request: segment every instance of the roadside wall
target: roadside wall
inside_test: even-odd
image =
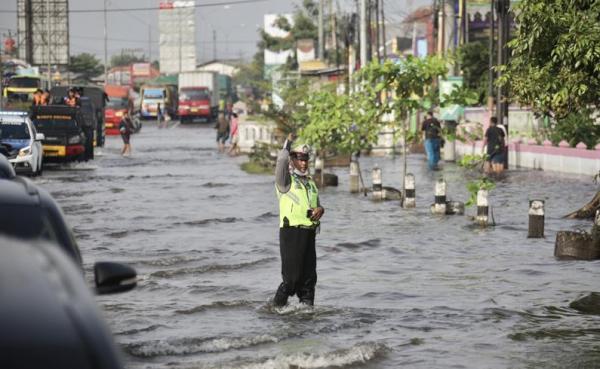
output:
[[[239,121],[239,141],[238,143],[241,153],[249,153],[252,151],[252,147],[258,142],[263,143],[272,143],[274,139],[273,134],[275,127],[275,123],[271,122]]]
[[[572,148],[564,141],[557,146],[552,146],[551,142],[546,141],[541,145],[536,144],[534,140],[528,141],[520,138],[512,139],[509,145],[509,166],[512,168],[525,168],[574,174],[587,175],[596,175],[600,170],[600,145],[597,145],[594,150],[587,150],[584,144],[580,143],[576,148]],[[456,142],[456,152],[458,158],[468,154],[481,154],[483,151],[483,140],[469,143]]]

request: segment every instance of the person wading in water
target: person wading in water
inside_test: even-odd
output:
[[[279,285],[273,301],[274,305],[280,307],[286,305],[289,296],[297,295],[300,302],[311,306],[314,304],[315,286],[317,281],[315,240],[321,217],[324,213],[324,209],[320,204],[317,187],[315,183],[309,175],[308,164],[310,150],[308,146],[298,142],[292,143],[294,136],[290,135],[284,144],[284,148],[278,154],[275,173],[276,179],[276,190],[279,201],[280,223],[280,230],[279,235],[283,282]]]

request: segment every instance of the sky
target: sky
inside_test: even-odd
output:
[[[217,35],[217,58],[222,59],[244,58],[248,60],[254,55],[259,37],[258,30],[263,24],[263,14],[292,12],[302,0],[264,0],[246,4],[222,5],[228,0],[196,0],[196,4],[219,4],[214,6],[200,7],[196,9],[196,24],[197,58],[198,63],[213,59],[213,29]],[[118,11],[107,12],[108,48],[109,61],[111,55],[120,53],[124,49],[138,49],[137,54],[148,54],[150,49],[152,60],[158,60],[158,10],[120,11],[118,9],[158,7],[160,0],[107,0],[107,9],[114,9]],[[95,13],[71,13],[69,17],[70,39],[70,54],[75,55],[82,52],[94,53],[100,60],[104,60],[104,20],[102,11]],[[385,7],[390,27],[402,20],[409,11],[420,5],[426,5],[432,2],[425,0],[385,0]],[[0,0],[0,35],[5,36],[9,30],[16,33],[16,8],[17,0]],[[103,9],[104,0],[69,0],[69,10],[86,10]],[[334,8],[340,7],[341,11],[355,9],[355,0],[332,0]]]

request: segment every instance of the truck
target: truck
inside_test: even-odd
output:
[[[131,89],[129,86],[111,85],[105,85],[105,92],[108,96],[108,100],[105,112],[106,135],[119,135],[119,124],[123,117],[127,112],[132,113],[133,105],[133,101],[131,98]]]
[[[143,85],[140,90],[141,100],[140,114],[142,118],[155,118],[157,115],[157,107],[159,103],[163,114],[167,114],[174,118],[177,114],[178,95],[177,84],[158,84],[152,83]]]
[[[210,122],[216,120],[219,108],[219,98],[218,73],[209,71],[192,71],[179,74],[178,82],[179,86],[179,103],[178,114],[182,123],[192,121],[196,118],[200,118]]]
[[[92,126],[93,134],[93,139],[92,143],[94,146],[103,147],[105,142],[105,115],[104,113],[106,105],[106,95],[104,91],[101,87],[93,85],[74,85],[70,86],[55,86],[50,90],[50,94],[54,102],[62,103],[63,98],[68,95],[68,91],[72,88],[77,89],[82,97],[87,96],[93,104],[95,110],[96,122],[87,122],[86,127]]]

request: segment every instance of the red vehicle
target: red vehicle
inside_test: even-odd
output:
[[[212,122],[214,113],[211,107],[211,91],[206,87],[188,87],[186,88],[181,88],[179,98],[178,114],[182,122],[196,118],[203,118]]]
[[[119,135],[119,124],[123,117],[127,112],[132,113],[132,101],[130,95],[130,87],[126,86],[110,85],[106,85],[105,91],[109,99],[105,109],[105,115],[106,135]]]

